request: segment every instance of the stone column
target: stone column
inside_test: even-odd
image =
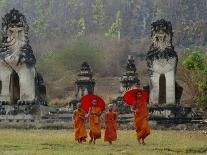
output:
[[[151,105],[154,104],[158,104],[159,100],[159,82],[160,74],[155,72],[154,72],[150,78],[150,101],[149,101]]]
[[[33,101],[35,98],[35,70],[32,66],[32,68],[28,68],[25,64],[25,66],[22,66],[18,72],[20,84],[20,100],[23,101]]]
[[[1,88],[0,101],[3,101],[10,102],[10,93],[9,89],[10,83],[10,78],[12,70],[4,64],[2,62],[0,65],[0,75],[1,85],[2,83]]]

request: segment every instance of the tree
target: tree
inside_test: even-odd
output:
[[[85,35],[86,27],[85,23],[85,19],[84,18],[80,18],[78,21],[78,25],[79,29],[77,35],[77,37],[81,37],[81,36]]]
[[[181,64],[187,74],[187,76],[185,76],[185,80],[193,93],[192,93],[194,101],[199,108],[206,109],[207,107],[207,57],[206,57],[204,52],[201,51],[201,49],[196,48],[194,49],[185,49],[185,55],[181,62]]]
[[[115,38],[117,37],[118,40],[120,40],[120,33],[122,22],[121,13],[119,10],[116,15],[116,19],[114,23],[112,25],[106,34],[108,36]]]
[[[93,21],[98,27],[99,29],[103,29],[105,25],[105,16],[106,16],[105,14],[103,2],[102,0],[95,0],[95,1],[92,5],[92,10],[93,16],[92,14]]]
[[[35,20],[35,21],[32,26],[32,29],[35,35],[38,39],[43,39],[44,37],[45,39],[47,26],[46,17],[42,16],[40,17],[38,18],[40,19]]]
[[[43,39],[47,36],[46,35],[48,24],[49,8],[50,7],[45,8],[44,6],[44,2],[46,1],[40,0],[36,0],[34,3],[36,7],[37,11],[37,13],[39,16],[34,22],[32,25],[32,29],[35,35],[38,39]],[[49,1],[48,2],[49,4]]]

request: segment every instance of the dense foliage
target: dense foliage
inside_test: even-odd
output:
[[[193,49],[185,49],[185,55],[181,63],[182,63],[182,67],[184,68],[185,74],[184,72],[185,78],[185,80],[190,88],[192,92],[192,96],[194,100],[198,107],[205,109],[207,108],[207,58],[204,52],[201,50],[197,48]]]

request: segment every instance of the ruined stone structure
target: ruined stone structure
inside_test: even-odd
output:
[[[78,99],[80,99],[85,95],[89,94],[93,94],[94,93],[95,81],[93,78],[93,73],[88,63],[87,62],[83,62],[81,66],[80,73],[79,72],[78,77],[76,81],[76,95],[75,93],[76,99],[80,100]]]
[[[92,94],[94,93],[95,81],[93,78],[93,73],[88,63],[87,62],[83,62],[81,66],[80,72],[78,74],[75,84],[76,84],[75,93],[75,99],[70,102],[70,106],[71,105],[73,110],[77,109],[76,108],[76,106],[78,102],[83,96],[88,94]]]
[[[133,56],[129,55],[127,61],[126,67],[124,72],[120,78],[120,96],[117,97],[116,100],[113,100],[112,103],[116,105],[117,111],[122,114],[131,113],[131,110],[129,105],[125,104],[122,97],[125,92],[131,89],[135,88],[140,85],[140,80],[138,78],[138,73],[136,71],[135,60]]]
[[[163,19],[157,21],[152,23],[151,28],[151,36],[152,44],[149,51],[148,50],[146,61],[147,59],[147,64],[149,68],[150,78],[150,104],[154,105],[161,104],[172,104],[172,105],[176,104],[176,84],[175,80],[177,63],[178,63],[178,57],[176,53],[172,44],[172,39],[173,35],[172,26],[170,22]]]
[[[29,28],[25,16],[17,10],[13,9],[2,18],[2,42],[0,48],[0,104],[7,105],[12,105],[16,104],[20,105],[35,104],[45,104],[45,100],[46,90],[42,76],[36,70],[35,66],[36,60],[31,47],[29,44],[28,34]]]
[[[181,123],[189,122],[192,120],[201,119],[200,115],[194,111],[191,107],[180,104],[180,100],[182,93],[183,88],[177,84],[175,79],[176,75],[176,70],[178,61],[178,57],[176,53],[172,44],[172,39],[173,35],[172,26],[170,22],[162,19],[152,23],[151,32],[152,44],[146,58],[148,67],[149,68],[150,82],[149,91],[150,95],[149,104],[150,120],[155,120],[162,123],[164,122]]]
[[[136,72],[136,67],[134,63],[134,61],[135,61],[133,56],[129,55],[128,58],[126,67],[126,71],[125,71],[120,79],[120,92],[123,93],[127,91],[128,90],[129,90],[135,86],[139,85],[140,84],[140,80],[138,78],[138,74]]]

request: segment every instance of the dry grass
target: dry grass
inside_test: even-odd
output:
[[[181,155],[188,154],[207,154],[207,135],[200,133],[196,132],[182,131],[152,131],[151,135],[147,138],[147,146],[139,145],[136,141],[134,131],[127,130],[118,132],[118,139],[113,145],[109,145],[101,140],[97,141],[97,145],[83,144],[78,144],[74,141],[73,136],[72,130],[0,130],[0,154],[5,155],[36,155],[34,154],[43,155],[65,155],[63,154],[72,155],[136,155],[160,155],[164,154],[168,155],[177,154]]]

